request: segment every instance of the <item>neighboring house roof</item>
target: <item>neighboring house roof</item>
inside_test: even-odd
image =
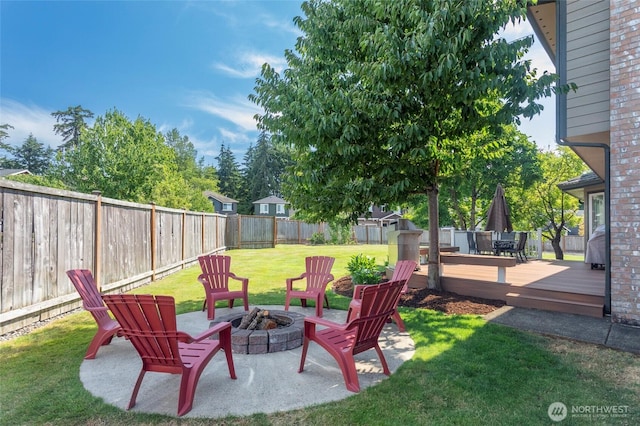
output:
[[[586,172],[579,176],[558,184],[558,187],[563,190],[567,190],[581,188],[604,183],[603,179],[598,176],[593,172]]]
[[[253,202],[252,204],[285,204],[288,203],[284,200],[278,197],[274,196],[270,196]]]
[[[210,191],[205,191],[204,194],[207,198],[212,198],[222,203],[238,203],[238,201],[231,198],[225,196],[221,194]]]
[[[0,169],[0,177],[3,177],[16,175],[27,174],[32,174],[26,169]]]
[[[586,172],[579,176],[557,184],[558,188],[582,201],[585,196],[585,188],[604,184],[604,180],[595,173],[591,171],[592,172]]]

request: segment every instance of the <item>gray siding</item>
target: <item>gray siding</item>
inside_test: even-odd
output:
[[[578,86],[577,92],[571,92],[567,97],[567,137],[576,137],[609,130],[609,62],[609,0],[575,0],[567,2],[567,81],[574,83]]]

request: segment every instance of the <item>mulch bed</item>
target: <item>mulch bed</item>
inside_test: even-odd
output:
[[[401,297],[399,305],[404,307],[428,309],[434,310],[449,314],[459,314],[484,315],[492,312],[500,308],[505,305],[505,301],[485,299],[476,297],[464,296],[449,292],[426,289],[409,289],[407,293]],[[334,293],[351,298],[353,293],[353,285],[349,276],[337,279],[332,286]]]

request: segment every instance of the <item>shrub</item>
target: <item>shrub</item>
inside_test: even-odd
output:
[[[338,245],[350,244],[354,243],[353,239],[351,235],[352,230],[350,225],[345,224],[335,221],[329,223],[329,233],[330,237],[329,240],[331,244]]]
[[[351,257],[347,265],[347,269],[350,273],[354,285],[361,284],[377,284],[381,280],[381,275],[375,262],[375,258],[362,255],[364,254],[358,254]]]
[[[325,244],[326,242],[324,237],[324,233],[317,232],[313,234],[312,235],[309,240],[312,245],[318,245]]]

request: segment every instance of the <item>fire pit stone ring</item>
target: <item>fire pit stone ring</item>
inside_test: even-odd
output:
[[[305,315],[295,312],[270,310],[271,315],[285,318],[290,323],[286,326],[268,330],[256,330],[242,329],[238,328],[243,318],[248,312],[242,312],[229,314],[218,317],[210,323],[210,328],[220,322],[230,322],[232,326],[232,352],[238,354],[263,354],[284,351],[296,348],[302,345]]]

